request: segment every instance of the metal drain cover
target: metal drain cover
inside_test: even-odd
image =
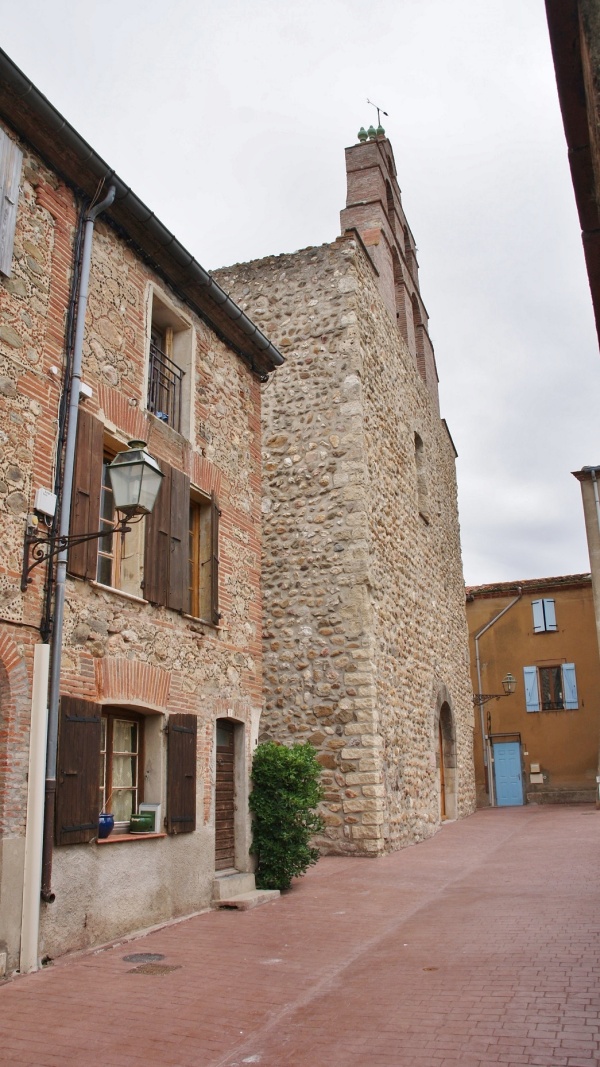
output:
[[[157,963],[145,963],[131,969],[126,973],[157,975],[164,975],[172,972],[181,969],[181,965],[168,965]]]
[[[123,961],[140,964],[153,963],[163,960],[165,958],[164,954],[154,953],[133,953],[123,957]]]

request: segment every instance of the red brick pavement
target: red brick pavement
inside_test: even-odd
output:
[[[5,983],[0,990],[0,1063],[4,1065],[130,1067],[246,1067],[481,1067],[525,1064],[540,1067],[593,1067],[600,1062],[600,813],[588,806],[532,807],[485,811],[459,823],[446,825],[432,840],[379,860],[325,859],[281,899],[251,912],[210,912],[110,949],[60,961],[40,973]],[[164,964],[178,968],[164,975],[136,974],[122,956],[139,951],[165,954]]]

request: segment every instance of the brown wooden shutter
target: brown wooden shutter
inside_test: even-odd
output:
[[[169,716],[168,727],[167,792],[167,829],[169,834],[178,834],[196,830],[196,781],[197,719],[195,715],[181,714],[173,714]]]
[[[56,814],[56,844],[62,845],[88,842],[97,836],[100,799],[99,788],[101,737],[101,706],[78,698],[62,696],[60,703],[60,720],[57,777]]]
[[[161,461],[160,466],[164,475],[155,505],[152,511],[146,518],[146,526],[144,572],[143,586],[145,599],[154,604],[167,606],[170,541],[171,480],[172,468],[166,463]]]
[[[94,532],[99,529],[103,455],[103,425],[82,407],[78,412],[78,420],[74,474],[71,509],[70,535]],[[68,559],[68,572],[79,577],[95,580],[98,545],[96,538],[70,548]]]
[[[170,519],[170,543],[167,606],[175,610],[190,612],[189,543],[190,501],[190,480],[186,475],[176,469],[172,469]]]
[[[164,474],[157,501],[152,512],[146,519],[146,533],[144,575],[144,597],[152,603],[162,605],[181,611],[189,611],[189,519],[190,479],[180,471],[161,461],[161,468]]]
[[[221,513],[214,493],[211,496],[211,620],[214,625],[218,625],[221,617],[219,610],[219,518]]]
[[[0,273],[7,277],[11,276],[12,270],[13,250],[18,206],[19,186],[22,164],[22,152],[14,142],[4,131],[0,129]]]

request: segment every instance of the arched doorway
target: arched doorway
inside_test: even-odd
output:
[[[436,763],[438,774],[439,804],[440,820],[456,819],[457,815],[456,745],[454,722],[450,706],[447,700],[442,700],[437,718],[437,742]]]

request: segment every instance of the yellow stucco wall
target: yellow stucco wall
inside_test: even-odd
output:
[[[491,715],[491,734],[520,734],[525,796],[530,800],[595,799],[600,716],[600,664],[590,575],[578,575],[542,581],[526,581],[521,584],[522,597],[479,638],[481,689],[476,674],[475,635],[518,596],[518,583],[467,589],[467,607],[473,692],[502,693],[502,678],[510,671],[518,681],[514,696],[487,702],[483,708],[483,734],[488,733],[488,711]],[[578,698],[578,710],[526,711],[523,667],[529,666],[543,667],[575,663]],[[483,753],[482,718],[476,705],[475,715],[474,750],[478,806],[489,804]],[[557,631],[534,633],[532,600],[552,597],[555,602]],[[539,764],[544,783],[531,784],[531,764]]]

